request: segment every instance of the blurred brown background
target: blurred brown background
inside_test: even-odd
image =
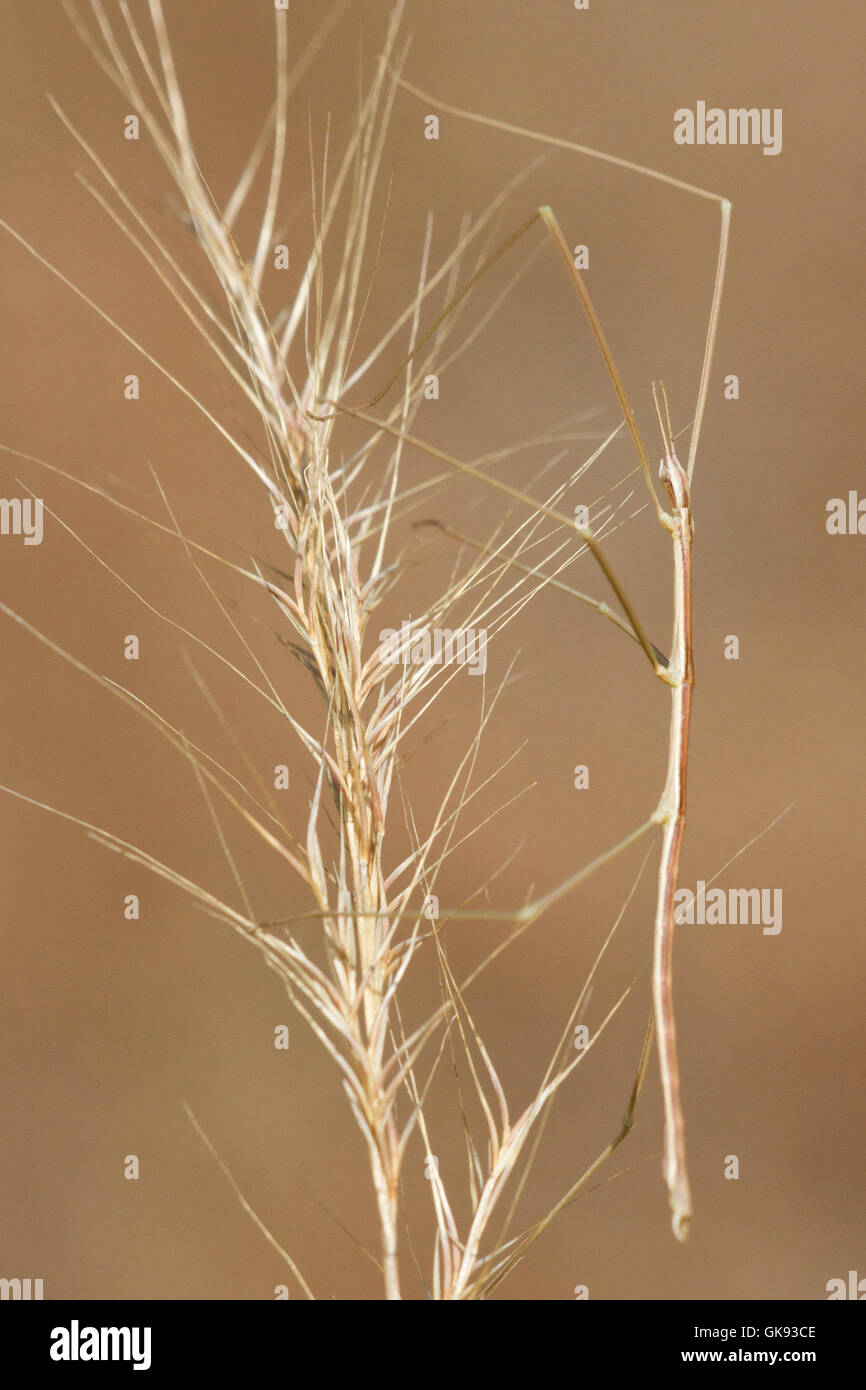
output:
[[[865,488],[854,373],[862,279],[858,5],[594,3],[584,14],[564,0],[408,2],[406,76],[448,102],[603,149],[728,195],[734,207],[728,283],[695,490],[697,690],[683,884],[710,878],[793,802],[792,810],[718,879],[721,886],[782,888],[784,929],[684,926],[676,943],[676,995],[696,1218],[686,1247],[673,1242],[660,1170],[661,1108],[654,1061],[633,1135],[501,1290],[512,1299],[568,1299],[580,1283],[596,1298],[823,1298],[827,1279],[866,1272],[864,1179],[863,580],[866,538],[826,535],[826,500]],[[41,810],[3,798],[0,1276],[44,1277],[46,1298],[269,1298],[284,1269],[247,1218],[181,1109],[186,1099],[253,1205],[323,1296],[378,1298],[374,1215],[362,1150],[331,1067],[259,958],[168,887]],[[467,829],[529,787],[456,855],[439,887],[443,902],[461,900],[523,846],[490,888],[490,902],[517,904],[599,853],[652,811],[664,778],[668,700],[633,646],[584,607],[548,592],[518,618],[489,650],[490,689],[517,662],[484,745],[479,776],[520,751],[467,816]],[[3,439],[161,517],[150,461],[190,535],[238,559],[277,552],[256,491],[217,434],[104,323],[5,233],[2,245]],[[188,266],[198,267],[195,241],[165,209],[168,179],[150,148],[120,139],[123,106],[52,0],[3,0],[1,59],[2,217],[181,377],[233,429],[255,428],[152,274],[73,176],[86,162],[44,99],[51,91]],[[542,202],[554,206],[570,241],[590,246],[589,283],[652,450],[651,378],[665,379],[678,428],[687,425],[697,383],[719,224],[715,205],[576,155],[553,152],[510,196],[500,224],[503,237]],[[1,780],[18,791],[115,831],[229,897],[233,889],[193,775],[153,730],[5,617]],[[130,688],[227,761],[236,757],[183,660],[187,650],[261,767],[288,760],[301,818],[309,795],[303,758],[250,696],[145,607],[49,517],[42,546],[0,539],[1,600],[82,661]],[[419,418],[418,432],[465,460],[562,426],[587,411],[587,435],[611,429],[617,410],[586,326],[553,252],[545,248]],[[461,224],[542,151],[517,137],[442,117],[439,142],[423,140],[424,103],[398,94],[382,174],[394,182],[365,344],[414,294],[428,210],[434,212],[433,261],[447,256]],[[517,1112],[529,1099],[601,941],[635,879],[642,853],[633,850],[549,914],[491,972],[472,999]],[[632,991],[555,1111],[521,1214],[529,1221],[578,1176],[616,1130],[630,1089],[648,1006],[652,884],[648,869],[597,980],[586,1021],[596,1027],[625,988]],[[273,13],[267,0],[166,0],[166,12],[202,167],[219,201],[229,194],[271,102]],[[28,486],[155,607],[227,648],[231,636],[178,547],[45,469],[1,454],[0,496]],[[360,74],[370,77],[389,6],[351,5],[293,102],[284,209],[294,277],[309,236],[308,118],[319,160],[329,111],[335,150],[350,127]],[[644,509],[611,537],[610,555],[660,647],[670,640],[670,548]],[[478,684],[464,673],[415,739],[406,778],[422,820],[477,720]],[[676,147],[672,112],[698,102],[784,109],[784,149]],[[302,891],[238,831],[234,844],[264,918],[304,907]],[[643,503],[626,441],[618,440],[587,478],[586,501]],[[417,611],[455,557],[441,545],[419,546],[395,620]],[[417,515],[458,517],[469,534],[486,535],[494,508],[488,493],[450,489]],[[258,647],[285,695],[314,710],[298,666],[263,626]],[[540,232],[476,290],[466,324],[479,322]],[[437,1153],[455,1183],[462,1157],[455,1111],[442,1106]],[[423,1163],[414,1150],[405,1175],[426,1267]],[[466,928],[454,959],[466,968],[498,938],[491,926]],[[525,487],[556,447],[510,459],[501,473]],[[292,45],[313,34],[319,5],[292,0]],[[572,583],[607,598],[587,558],[568,573]],[[550,474],[560,481],[596,444],[588,438]],[[123,401],[122,378],[140,372],[142,400]],[[127,632],[141,636],[141,662],[121,659]],[[142,920],[123,920],[125,894],[141,895]],[[122,1180],[125,1154],[141,1157],[141,1181]],[[277,1023],[291,1024],[288,1054],[270,1044]],[[590,790],[571,788],[576,763],[590,764]],[[740,400],[722,399],[726,374],[739,375]],[[726,634],[740,637],[740,660],[722,658]],[[275,309],[284,285],[272,273],[264,294]],[[740,1181],[722,1177],[727,1154],[740,1157]],[[408,1296],[422,1292],[406,1258]]]

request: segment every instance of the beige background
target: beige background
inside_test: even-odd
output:
[[[450,102],[613,152],[729,195],[734,205],[729,276],[695,495],[697,689],[684,884],[709,878],[787,808],[794,808],[718,880],[725,886],[782,888],[785,926],[774,938],[753,927],[684,927],[676,944],[676,989],[696,1219],[685,1249],[672,1240],[660,1172],[661,1110],[654,1068],[630,1140],[502,1290],[513,1299],[568,1299],[580,1283],[596,1298],[823,1298],[827,1279],[866,1269],[863,1139],[863,538],[826,535],[826,499],[865,489],[854,372],[862,279],[857,5],[594,3],[580,14],[564,0],[408,2],[408,77]],[[268,1298],[284,1274],[183,1115],[186,1098],[253,1204],[323,1296],[378,1298],[378,1274],[359,1246],[376,1242],[363,1155],[330,1067],[258,958],[168,888],[38,809],[3,799],[0,1275],[44,1277],[46,1297]],[[466,824],[530,787],[457,853],[440,887],[443,903],[463,897],[524,846],[491,887],[491,902],[516,904],[603,850],[651,812],[663,779],[667,702],[634,647],[585,608],[545,594],[490,649],[492,683],[517,659],[480,760],[485,774],[520,750]],[[158,515],[151,461],[190,533],[236,557],[276,553],[255,491],[216,434],[90,310],[3,234],[3,439]],[[190,384],[233,429],[255,429],[146,267],[73,177],[85,162],[43,97],[50,90],[190,266],[196,243],[164,209],[168,181],[151,150],[119,139],[124,108],[52,2],[3,0],[1,55],[2,216]],[[713,205],[586,159],[558,153],[527,177],[502,213],[502,236],[544,201],[591,254],[590,285],[651,447],[650,380],[664,377],[679,427],[687,424],[696,388],[718,226]],[[147,725],[4,618],[0,781],[119,833],[228,895],[232,889],[193,776]],[[418,418],[426,437],[467,460],[595,411],[583,430],[609,430],[617,407],[554,253],[542,249],[487,331],[443,378],[441,400]],[[184,664],[182,642],[50,519],[41,548],[0,540],[1,599],[79,659],[132,689],[226,759],[236,758]],[[428,208],[435,214],[434,258],[446,256],[466,212],[475,212],[540,151],[519,138],[444,118],[438,143],[422,139],[423,104],[398,95],[383,171],[394,185],[365,343],[414,292]],[[489,976],[473,1000],[517,1109],[527,1101],[587,970],[641,863],[635,850],[546,917]],[[227,197],[272,98],[272,16],[265,0],[165,0],[202,166],[218,199]],[[652,892],[648,876],[635,897],[595,987],[587,1022],[596,1026],[623,989],[633,990],[556,1111],[521,1213],[530,1220],[581,1172],[616,1129],[629,1091],[648,1003]],[[0,496],[29,486],[156,607],[223,645],[227,630],[177,547],[44,469],[0,455]],[[303,249],[309,228],[307,112],[319,158],[329,110],[336,149],[351,121],[360,60],[369,75],[388,6],[352,6],[295,100],[287,162],[287,240]],[[784,108],[784,152],[675,147],[672,111],[697,102]],[[418,736],[405,775],[422,818],[478,717],[476,684],[464,673]],[[669,641],[668,547],[644,510],[613,535],[609,551],[659,646]],[[197,653],[194,660],[260,766],[290,760],[299,817],[309,797],[303,760],[246,694]],[[303,907],[301,892],[238,831],[235,846],[264,918]],[[394,620],[417,610],[455,557],[441,544],[418,547]],[[450,489],[421,510],[483,536],[496,509],[488,494]],[[587,500],[618,503],[636,483],[627,444],[618,442],[589,475]],[[288,697],[316,709],[298,667],[264,625],[255,639]],[[465,323],[478,323],[525,253],[515,251],[476,292]],[[454,1111],[441,1099],[437,1153],[455,1182],[461,1160]],[[429,1232],[419,1151],[405,1175],[423,1251]],[[452,940],[456,963],[468,967],[500,929],[475,926]],[[552,447],[512,458],[501,474],[527,487]],[[292,2],[292,44],[312,33],[318,5]],[[124,633],[139,633],[143,657],[133,670],[120,656]],[[142,401],[123,402],[122,376],[142,373]],[[572,581],[607,598],[587,559]],[[291,1024],[290,1053],[272,1051],[272,1028]],[[141,894],[142,921],[124,922],[122,898]],[[141,1181],[121,1180],[126,1153],[141,1156]],[[590,764],[591,790],[572,790],[572,767]],[[722,400],[722,376],[739,374],[741,400]],[[574,442],[558,480],[595,444]],[[424,964],[412,1003],[434,997]],[[722,1179],[727,1154],[740,1156],[740,1181]],[[739,635],[740,661],[723,660],[723,639]],[[265,297],[278,308],[283,283],[270,276]]]

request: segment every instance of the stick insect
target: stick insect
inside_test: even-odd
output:
[[[692,632],[692,482],[709,387],[724,282],[732,206],[727,198],[660,172],[574,142],[543,134],[443,102],[400,77],[397,84],[408,94],[455,118],[495,128],[538,143],[591,157],[717,203],[720,213],[720,231],[703,360],[686,464],[677,457],[667,394],[662,381],[652,381],[652,396],[663,452],[658,474],[670,509],[663,507],[654,482],[648,454],[614,356],[584,280],[573,259],[557,216],[550,206],[541,206],[497,248],[441,313],[381,391],[362,407],[352,408],[344,402],[328,401],[330,406],[403,439],[410,438],[370,415],[446,318],[502,256],[539,223],[560,256],[590,326],[625,422],[658,522],[670,534],[673,550],[673,634],[669,659],[650,641],[596,538],[587,526],[577,529],[623,609],[625,622],[608,609],[606,613],[640,643],[656,677],[669,687],[671,701],[667,769],[661,797],[650,821],[661,834],[654,926],[652,972],[652,1008],[647,1037],[656,1036],[664,1107],[664,1178],[669,1198],[673,1232],[679,1241],[686,1240],[693,1206],[687,1163],[673,995],[674,904],[685,825],[688,757],[694,675]],[[568,519],[509,485],[412,438],[408,441],[519,502],[568,524]],[[642,1067],[649,1047],[645,1040]]]

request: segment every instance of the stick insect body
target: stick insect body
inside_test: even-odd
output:
[[[584,527],[577,528],[619,601],[628,623],[616,619],[640,644],[658,679],[671,688],[671,709],[667,772],[661,798],[651,820],[661,831],[653,947],[652,980],[653,1007],[646,1037],[656,1036],[665,1114],[663,1170],[671,1207],[673,1232],[679,1240],[685,1240],[693,1211],[687,1167],[674,1008],[672,972],[675,897],[685,824],[688,754],[694,671],[692,645],[692,538],[691,483],[707,397],[721,301],[729,235],[731,204],[727,199],[664,174],[590,148],[528,130],[443,103],[401,79],[398,84],[413,95],[451,115],[596,158],[719,203],[721,226],[711,305],[687,465],[677,458],[667,396],[662,382],[652,382],[653,399],[664,453],[658,473],[671,508],[665,511],[658,498],[647,452],[613,355],[585,283],[572,258],[569,247],[552,207],[542,206],[499,246],[441,313],[384,388],[363,407],[356,409],[332,400],[329,405],[417,446],[511,497],[568,525],[574,523],[511,486],[393,429],[366,413],[380,402],[448,316],[503,254],[540,221],[561,257],[584,310],[618,400],[658,521],[672,536],[674,568],[674,624],[670,659],[666,658],[649,639],[592,531]],[[645,1039],[636,1086],[620,1138],[630,1128],[649,1049]]]

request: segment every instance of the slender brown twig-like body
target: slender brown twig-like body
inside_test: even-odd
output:
[[[684,1128],[672,990],[674,903],[685,822],[688,745],[693,684],[691,570],[692,524],[689,481],[691,471],[680,464],[675,449],[666,392],[662,383],[653,383],[653,395],[664,451],[660,474],[672,511],[662,510],[655,492],[647,455],[624,385],[584,281],[572,262],[568,245],[551,208],[538,210],[567,268],[596,339],[623,412],[659,521],[671,534],[674,550],[674,630],[671,655],[666,667],[645,639],[642,643],[654,666],[656,676],[671,687],[672,704],[667,773],[663,793],[653,819],[663,829],[655,920],[653,956],[653,1000],[665,1113],[664,1173],[672,1211],[673,1230],[678,1239],[685,1240],[693,1207],[686,1165]],[[726,250],[729,204],[722,203],[722,236],[695,429],[702,413],[716,324]],[[640,630],[629,606],[625,610],[640,639]],[[689,460],[693,462],[697,436],[693,433]]]
[[[685,822],[688,749],[693,684],[691,571],[693,531],[687,473],[678,460],[674,449],[664,387],[654,385],[654,395],[666,454],[659,473],[673,508],[662,520],[671,533],[674,551],[675,605],[673,644],[669,666],[663,677],[671,686],[671,718],[667,774],[662,797],[654,817],[662,828],[653,955],[653,998],[665,1116],[664,1172],[671,1205],[673,1230],[679,1240],[685,1239],[692,1210],[691,1194],[686,1165],[685,1141],[672,989],[672,963],[674,928],[674,903]]]

